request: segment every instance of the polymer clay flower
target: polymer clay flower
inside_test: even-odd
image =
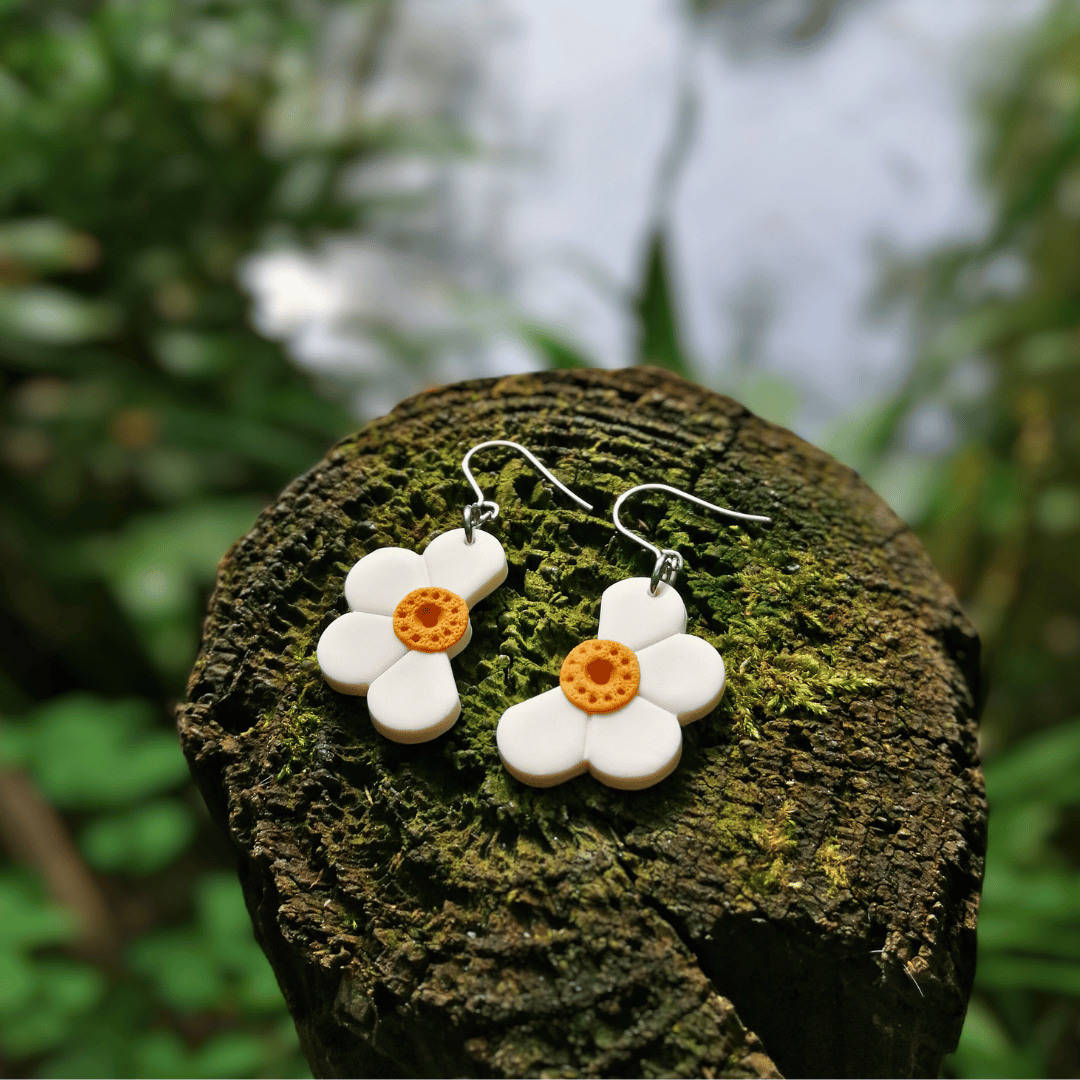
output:
[[[505,580],[507,573],[506,553],[497,539],[478,529],[471,544],[465,542],[465,530],[457,529],[436,536],[421,555],[403,548],[380,548],[364,556],[351,569],[343,586],[350,612],[339,617],[322,633],[315,655],[328,685],[345,694],[366,696],[372,723],[381,734],[395,741],[407,743],[428,741],[449,730],[460,714],[461,708],[450,660],[467,646],[472,634],[469,610]]]
[[[497,727],[498,751],[507,770],[521,781],[539,787],[553,786],[587,771],[606,785],[624,789],[641,789],[659,782],[677,766],[682,750],[681,727],[708,714],[720,700],[725,686],[724,663],[717,650],[701,638],[686,634],[686,608],[676,589],[661,583],[655,596],[649,593],[650,579],[638,577],[620,581],[603,592],[597,639],[584,642],[571,651],[562,665],[559,686],[506,710]]]

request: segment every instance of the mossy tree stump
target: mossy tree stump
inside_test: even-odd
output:
[[[334,448],[317,468],[291,485],[223,561],[180,726],[184,748],[212,813],[231,838],[257,934],[275,969],[314,1070],[323,1076],[456,1075],[934,1075],[959,1034],[974,969],[975,923],[985,837],[985,805],[976,749],[977,637],[915,537],[850,469],[730,400],[651,368],[613,372],[579,371],[469,382],[421,394]],[[506,707],[556,686],[561,660],[576,643],[595,635],[601,592],[616,580],[651,572],[650,556],[614,533],[609,507],[627,485],[663,481],[740,511],[771,515],[774,524],[733,528],[702,510],[653,494],[629,506],[629,521],[688,562],[677,584],[689,610],[689,629],[717,646],[729,668],[728,692],[716,712],[685,729],[683,759],[672,777],[642,793],[611,791],[587,776],[541,792],[507,776],[495,752],[495,725]],[[342,696],[325,685],[313,656],[320,633],[345,607],[341,585],[350,566],[366,552],[391,544],[421,551],[438,532],[458,527],[469,492],[458,464],[468,446],[494,437],[521,441],[598,510],[577,510],[509,449],[489,450],[473,464],[503,514],[489,528],[507,549],[509,580],[473,610],[473,643],[453,662],[464,712],[454,729],[433,743],[403,747],[375,734],[363,699]]]

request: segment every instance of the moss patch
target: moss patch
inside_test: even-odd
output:
[[[847,866],[855,861],[854,854],[845,852],[837,838],[833,838],[828,840],[819,847],[815,856],[815,861],[823,872],[829,885],[830,892],[834,894],[841,889],[847,888],[849,884],[848,871]]]

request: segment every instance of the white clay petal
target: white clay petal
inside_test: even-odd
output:
[[[324,677],[331,687],[343,694],[366,695],[371,683],[403,657],[407,649],[394,633],[392,619],[384,615],[350,612],[339,617],[323,632],[317,645],[316,658]]]
[[[468,621],[465,632],[459,640],[445,650],[446,655],[449,659],[453,659],[465,649],[471,641],[473,630],[471,620]]]
[[[443,533],[430,542],[423,555],[432,585],[449,589],[463,598],[470,608],[488,595],[506,579],[508,570],[504,549],[496,538],[479,529],[474,531],[474,543],[466,544],[464,528]]]
[[[344,589],[347,602],[353,611],[366,612],[387,616],[392,615],[398,603],[411,591],[431,584],[423,557],[404,548],[386,547],[377,549],[361,558],[351,569],[346,579]]]
[[[497,745],[503,764],[512,775],[527,784],[540,787],[553,786],[585,771],[586,767],[584,752],[588,719],[586,714],[569,702],[559,686],[551,690],[511,707],[502,716],[497,727]]]
[[[725,670],[723,661],[717,650],[702,638],[678,633],[636,652],[640,672],[639,695],[656,705],[675,714],[681,724],[687,724],[708,714],[720,702],[725,686]]]
[[[369,712],[373,724],[381,734],[397,742],[416,743],[434,739],[449,729],[460,715],[460,702],[449,659],[445,652],[431,653],[409,650],[404,657],[372,683],[367,696]]]
[[[638,696],[626,706],[615,712],[590,716],[586,741],[586,754],[591,775],[609,786],[631,790],[649,787],[666,777],[677,765],[681,756],[682,740],[681,728],[675,715]]]
[[[649,594],[650,582],[648,578],[636,577],[622,580],[607,588],[602,595],[597,638],[604,640],[615,640],[636,651],[673,634],[683,633],[686,626],[686,608],[678,592],[668,584],[661,582],[656,596]]]

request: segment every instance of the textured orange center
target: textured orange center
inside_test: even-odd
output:
[[[411,592],[398,603],[393,616],[393,629],[400,641],[410,649],[426,652],[441,652],[455,644],[466,632],[469,616],[468,607],[461,597],[447,589],[436,587],[424,587]]]
[[[633,651],[617,641],[594,639],[582,643],[573,649],[564,660],[560,674],[560,685],[567,699],[574,705],[590,715],[612,712],[628,704],[637,693],[640,675],[638,661]]]

